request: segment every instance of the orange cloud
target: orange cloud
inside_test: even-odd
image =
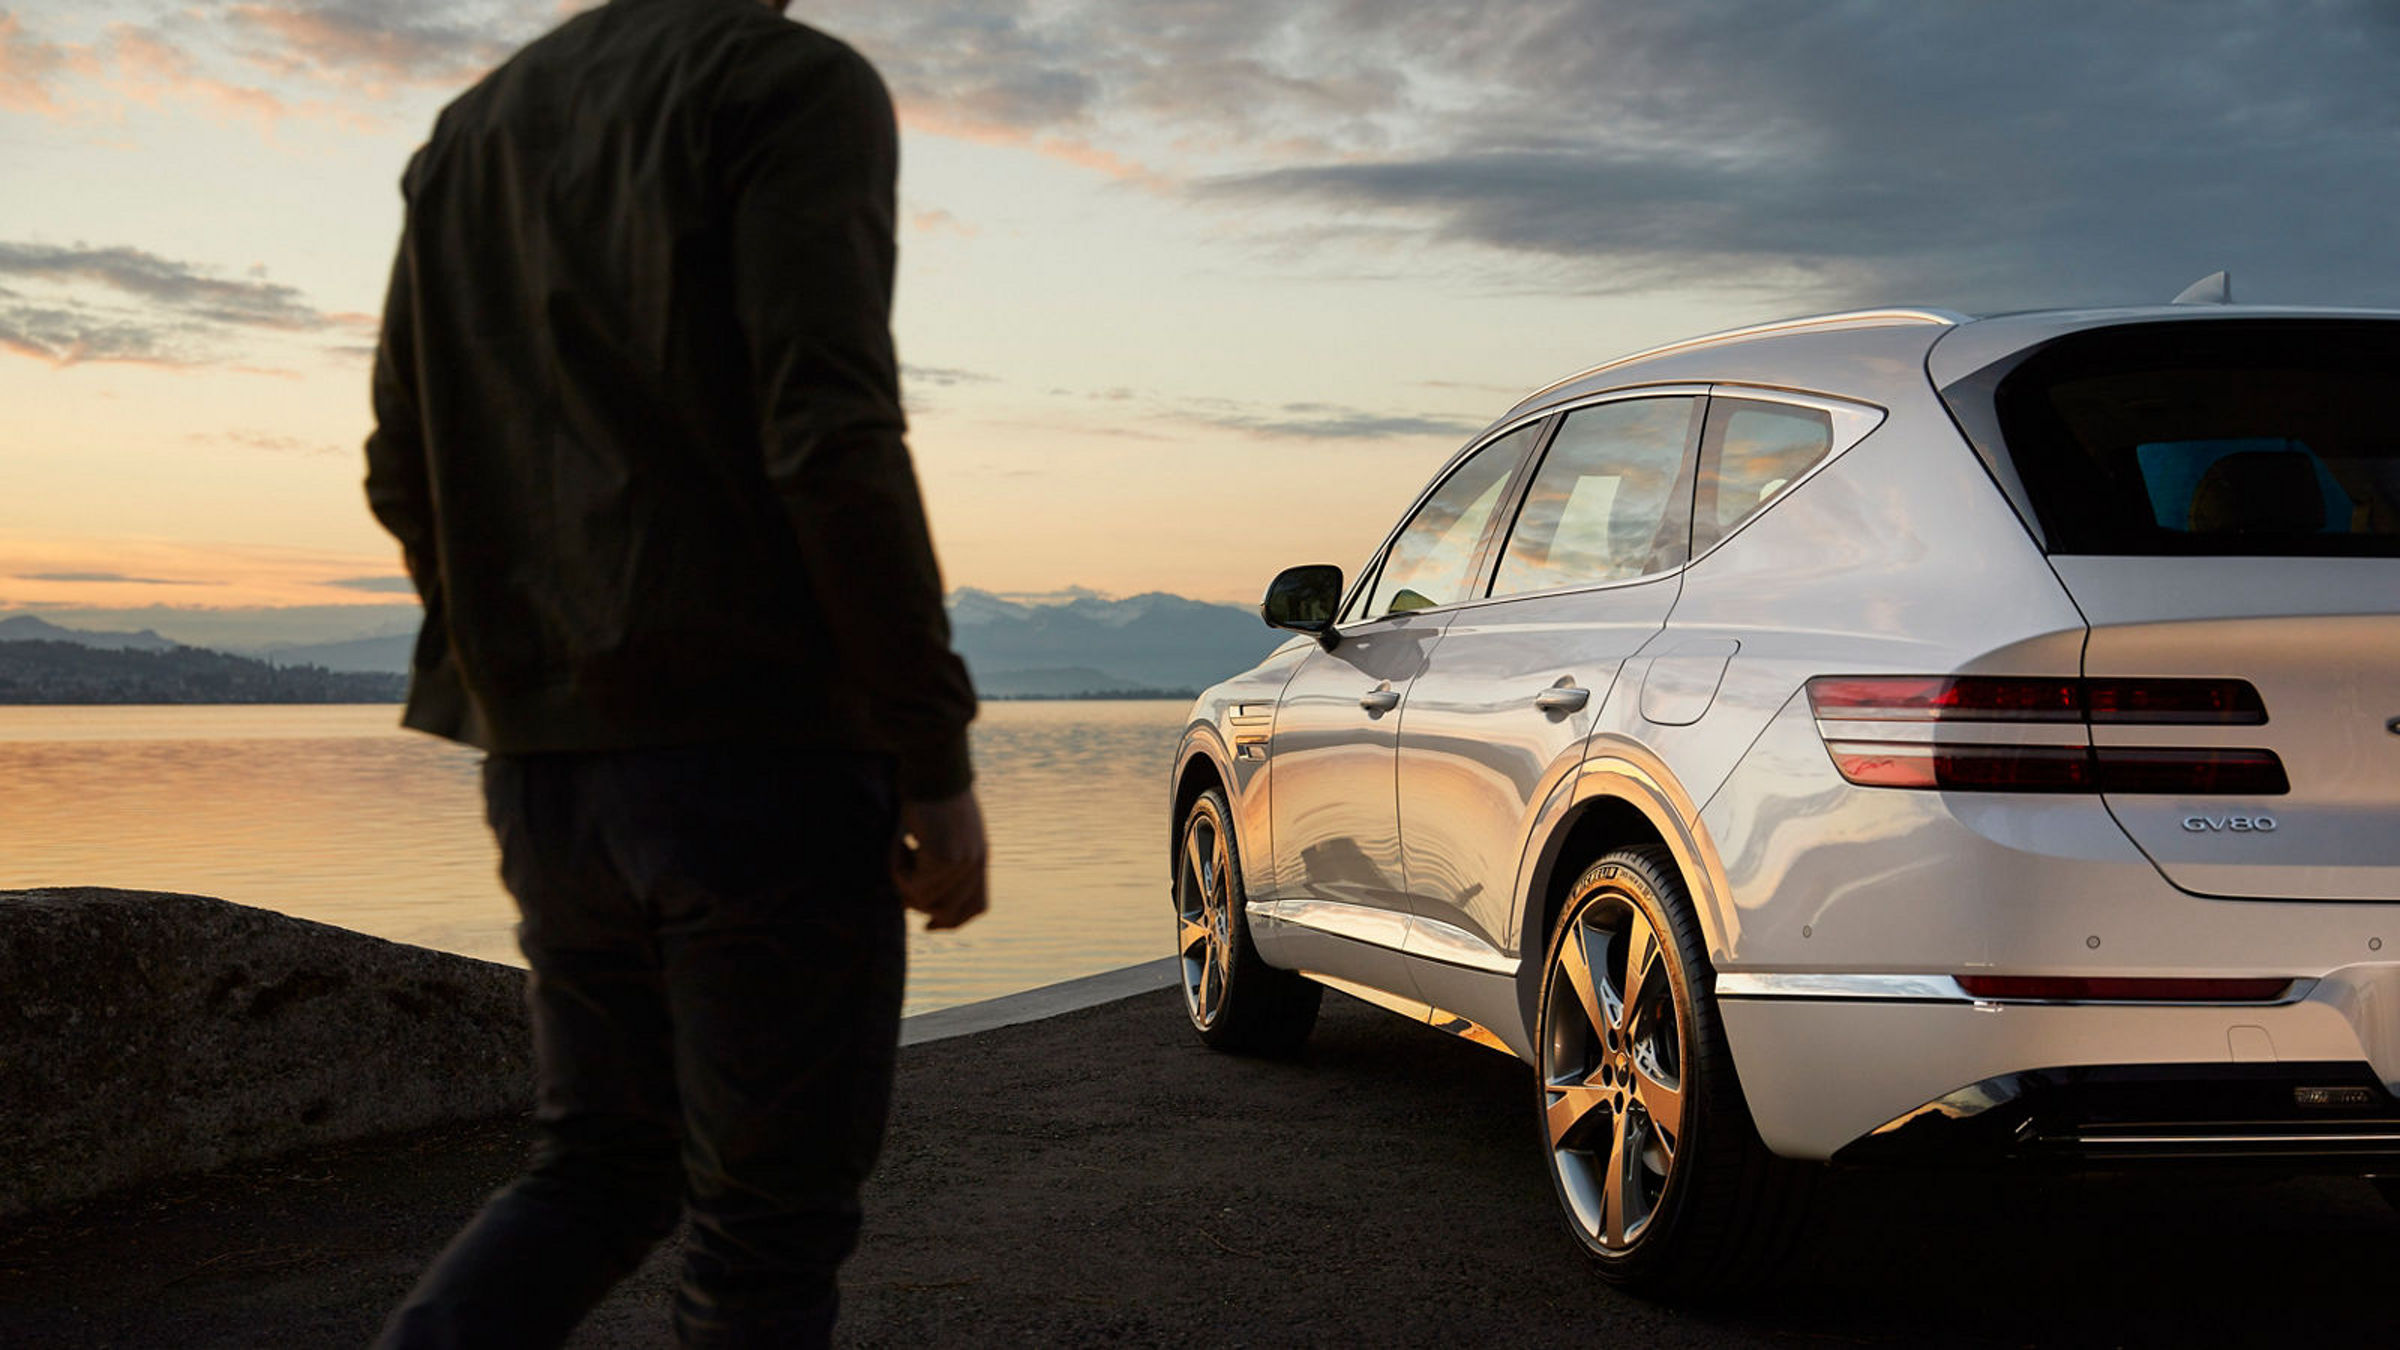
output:
[[[111,48],[118,72],[117,89],[127,95],[155,108],[168,95],[190,95],[228,115],[254,117],[268,126],[293,111],[280,97],[260,87],[238,85],[199,74],[193,57],[154,34],[126,23],[110,28]]]
[[[17,14],[0,10],[0,108],[54,117],[64,116],[65,110],[53,90],[54,81],[63,73],[88,69],[93,59],[86,48],[49,42],[29,34]]]
[[[270,45],[251,54],[251,60],[284,75],[305,75],[382,98],[397,86],[455,84],[480,73],[505,55],[506,45],[472,28],[413,21],[407,8],[299,6],[287,3],[235,3],[226,10],[226,23]]]

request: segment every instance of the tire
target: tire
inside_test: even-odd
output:
[[[2386,1202],[2396,1210],[2400,1210],[2400,1176],[2377,1176],[2369,1178]]]
[[[1574,884],[1545,952],[1536,1041],[1541,1142],[1568,1228],[1604,1279],[1644,1296],[1670,1298],[1736,1290],[1760,1283],[1783,1265],[1801,1232],[1816,1169],[1771,1155],[1759,1139],[1740,1092],[1713,996],[1714,976],[1686,889],[1665,847],[1646,846],[1613,851],[1587,869]]]
[[[1288,1055],[1300,1048],[1314,1027],[1323,991],[1319,984],[1265,963],[1251,940],[1237,843],[1230,824],[1231,814],[1222,791],[1211,788],[1194,801],[1181,823],[1174,865],[1174,890],[1184,1002],[1191,1025],[1204,1043],[1217,1050],[1258,1055]]]

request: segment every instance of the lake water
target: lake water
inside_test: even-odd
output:
[[[397,708],[380,706],[0,707],[0,889],[86,885],[200,893],[469,956],[518,964],[512,904],[497,878],[497,854],[482,816],[478,753],[397,728]],[[992,910],[963,931],[912,934],[907,1010],[912,1013],[987,998],[1170,955],[1173,929],[1166,892],[1166,774],[1187,703],[1064,701],[986,703],[973,732],[979,789],[992,843]]]

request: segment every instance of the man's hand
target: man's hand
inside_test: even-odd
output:
[[[929,915],[928,931],[958,928],[986,910],[988,904],[986,871],[988,849],[981,811],[971,788],[950,798],[928,802],[904,802],[901,809],[902,842],[894,861],[895,880],[906,906]]]

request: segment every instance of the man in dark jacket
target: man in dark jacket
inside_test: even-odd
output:
[[[367,496],[398,541],[426,609],[404,723],[488,751],[484,785],[530,968],[541,1141],[533,1166],[454,1241],[385,1329],[387,1345],[553,1344],[684,1215],[690,1224],[675,1319],[686,1344],[820,1343],[833,1325],[835,1269],[856,1241],[858,1190],[881,1144],[902,988],[902,901],[950,928],[984,909],[984,842],[964,737],[975,699],[949,642],[935,563],[907,450],[889,330],[897,129],[873,68],[840,42],[781,18],[779,0],[616,0],[532,43],[447,108],[405,176],[406,222],[377,360]]]

